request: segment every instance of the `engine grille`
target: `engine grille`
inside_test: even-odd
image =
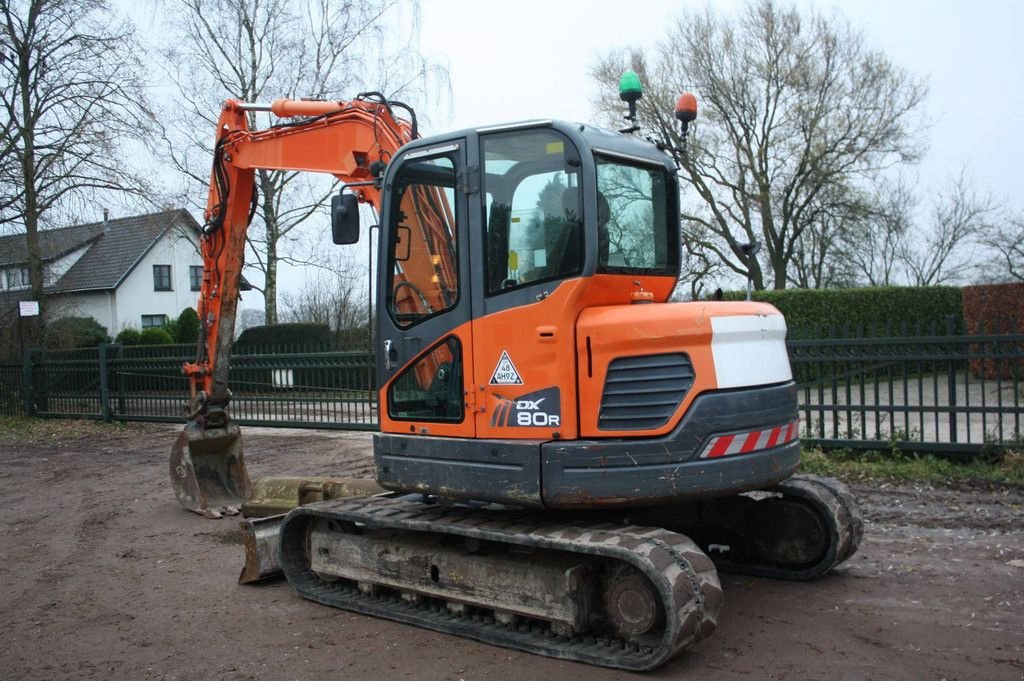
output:
[[[609,366],[603,393],[597,427],[602,430],[647,430],[663,426],[675,411],[694,382],[694,371],[689,357],[684,352],[614,359]]]

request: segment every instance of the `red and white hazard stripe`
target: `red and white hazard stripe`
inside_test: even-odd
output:
[[[715,436],[708,443],[700,455],[701,460],[739,454],[744,454],[764,449],[768,449],[788,443],[797,439],[799,435],[799,418],[789,423],[764,429],[725,435]]]

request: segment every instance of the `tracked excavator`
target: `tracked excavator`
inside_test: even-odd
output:
[[[348,101],[278,100],[268,107],[229,100],[220,115],[202,243],[204,269],[198,309],[202,325],[196,361],[184,365],[191,384],[190,417],[172,452],[170,471],[177,497],[186,508],[213,518],[238,509],[251,495],[238,426],[230,420],[228,371],[246,232],[256,206],[255,169],[330,173],[344,185],[331,204],[334,242],[355,243],[361,203],[380,212],[375,342],[380,431],[372,440],[377,482],[387,493],[338,497],[296,507],[273,526],[273,557],[299,595],[312,601],[542,655],[631,670],[653,669],[713,632],[723,597],[717,570],[796,580],[817,578],[854,553],[863,531],[856,503],[842,483],[794,474],[800,460],[797,397],[784,342],[786,324],[775,307],[751,302],[668,302],[680,270],[678,150],[630,134],[552,120],[497,125],[420,138],[411,108],[372,92]],[[248,112],[269,109],[281,122],[265,130],[249,129]],[[696,100],[684,94],[675,112],[684,127],[696,115]]]

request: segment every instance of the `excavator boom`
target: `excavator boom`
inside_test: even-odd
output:
[[[170,474],[177,497],[190,510],[213,517],[236,512],[252,491],[244,463],[240,432],[225,410],[231,398],[228,377],[247,231],[257,209],[256,170],[310,171],[330,174],[349,188],[359,200],[379,210],[381,197],[377,179],[389,159],[415,136],[415,123],[397,117],[392,104],[377,94],[345,102],[278,100],[266,107],[233,100],[226,101],[217,125],[213,164],[201,244],[204,269],[197,309],[201,325],[195,361],[184,364],[183,371],[190,381],[189,421],[171,451]],[[249,128],[253,110],[268,110],[282,118],[302,118],[298,123],[288,123],[257,131]]]

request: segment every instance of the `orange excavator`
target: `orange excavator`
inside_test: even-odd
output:
[[[228,415],[228,370],[245,235],[254,210],[256,168],[330,173],[344,184],[331,206],[335,243],[355,243],[361,202],[380,212],[376,341],[380,429],[372,442],[378,484],[388,493],[330,499],[296,507],[274,526],[273,559],[301,596],[320,603],[548,656],[631,670],[652,669],[713,632],[722,598],[717,570],[796,580],[817,578],[854,553],[863,532],[857,504],[843,485],[830,479],[793,475],[799,463],[797,395],[785,348],[785,322],[775,307],[753,302],[668,302],[680,269],[678,150],[630,134],[551,120],[496,125],[419,139],[412,109],[372,92],[348,101],[276,101],[268,108],[284,122],[266,130],[249,130],[246,113],[258,106],[228,100],[218,125],[202,250],[205,266],[198,310],[202,325],[196,362],[184,366],[192,385],[189,422],[172,450],[171,477],[182,505],[211,517],[234,511],[251,495],[238,429]],[[696,115],[696,100],[684,94],[675,113],[685,127]],[[625,87],[621,97],[632,104],[640,93]]]

